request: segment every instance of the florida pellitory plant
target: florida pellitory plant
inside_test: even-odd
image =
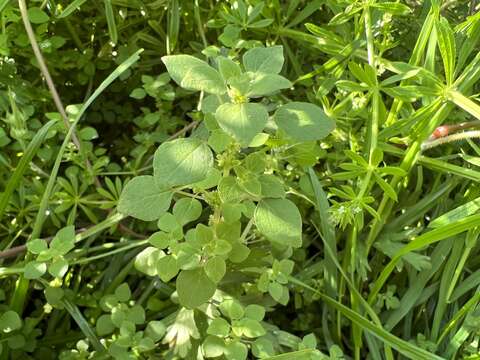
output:
[[[199,309],[208,318],[207,336],[201,345],[206,358],[225,355],[233,359],[245,359],[249,350],[243,338],[260,338],[268,333],[261,324],[267,304],[287,304],[289,300],[288,279],[295,263],[290,259],[294,249],[302,247],[302,219],[299,209],[288,196],[288,185],[279,173],[285,165],[276,154],[299,143],[314,142],[327,136],[334,128],[335,124],[318,105],[304,102],[270,102],[267,96],[292,87],[292,83],[279,74],[284,62],[282,46],[252,48],[243,54],[242,64],[229,57],[217,56],[210,59],[214,67],[196,57],[188,55],[166,56],[162,58],[172,79],[184,89],[201,92],[199,105],[204,119],[191,136],[162,143],[155,152],[153,164],[153,175],[138,176],[127,182],[120,199],[118,211],[144,221],[157,221],[158,230],[149,239],[150,246],[136,257],[136,268],[147,275],[158,276],[164,283],[176,278],[176,292],[181,309],[177,316],[190,323],[190,334],[183,344],[176,343],[176,352],[185,355],[191,347],[190,338],[197,338],[193,309]],[[244,286],[234,288],[230,285],[241,282]],[[170,329],[170,337],[174,338],[175,329]]]

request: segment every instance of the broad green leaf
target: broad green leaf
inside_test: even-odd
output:
[[[210,280],[202,268],[198,268],[193,270],[185,270],[181,271],[177,278],[176,283],[177,291],[179,299],[181,305],[193,309],[207,302],[214,294],[216,290],[216,284]]]
[[[244,318],[240,320],[235,322],[232,328],[234,333],[238,336],[244,336],[249,338],[253,338],[265,335],[266,331],[258,321],[248,318]]]
[[[283,50],[283,46],[274,46],[265,48],[261,47],[257,47],[249,50],[243,55],[243,63],[246,71],[266,73],[277,74],[281,71],[284,61]]]
[[[265,199],[258,203],[254,216],[255,223],[259,231],[271,241],[285,246],[300,247],[302,244],[302,221],[300,213],[298,209],[294,203],[287,199]]]
[[[251,77],[249,91],[245,95],[249,97],[256,97],[268,95],[282,89],[290,88],[293,85],[290,81],[282,76],[276,74],[260,73],[253,73]]]
[[[232,176],[226,176],[228,177],[223,177],[220,181],[218,185],[218,193],[222,202],[229,203],[238,203],[243,199],[245,195],[238,183],[236,178]]]
[[[211,151],[205,143],[198,139],[194,138],[183,138],[172,141],[165,142],[156,150],[153,161],[155,182],[160,189],[168,189],[177,186],[186,186],[204,180],[207,176],[209,171],[213,166],[213,156]]]
[[[122,213],[144,221],[152,221],[158,219],[161,215],[167,211],[170,206],[172,196],[172,192],[158,187],[153,176],[138,176],[129,181],[122,191],[119,202],[118,211]]]
[[[172,255],[168,255],[158,259],[156,265],[157,274],[163,282],[168,282],[172,279],[178,274],[179,268],[176,260]]]
[[[285,198],[285,187],[281,180],[276,176],[268,174],[261,174],[258,178],[261,184],[261,191],[263,197],[272,198]]]
[[[37,255],[44,251],[48,250],[48,246],[46,241],[42,239],[35,239],[28,242],[27,243],[27,249],[32,253]]]
[[[49,16],[42,10],[38,7],[32,7],[28,9],[28,17],[31,23],[36,24],[41,24],[49,21]]]
[[[160,250],[153,247],[147,247],[136,256],[135,260],[134,265],[137,270],[150,276],[154,276],[157,275],[157,263],[159,259],[165,256],[164,252]]]
[[[284,287],[280,284],[276,282],[271,282],[268,286],[268,292],[272,297],[272,298],[278,302],[280,302],[283,296],[284,291]]]
[[[237,77],[241,75],[241,69],[239,65],[237,63],[230,59],[225,57],[220,57],[217,59],[219,71],[223,78],[227,81],[231,78]]]
[[[213,319],[208,328],[207,331],[208,334],[217,336],[221,337],[225,337],[229,335],[230,331],[230,324],[224,319],[220,317],[218,317]]]
[[[220,95],[225,93],[227,89],[223,79],[219,72],[205,62],[195,57],[188,55],[172,55],[162,57],[162,60],[166,66],[169,74],[174,81],[183,88],[191,90],[203,91],[214,94]]]
[[[182,225],[177,219],[174,215],[168,212],[168,213],[163,214],[158,221],[157,225],[159,229],[163,231],[168,233],[172,233],[181,230]]]
[[[197,199],[191,198],[182,198],[176,202],[173,208],[173,214],[177,220],[181,225],[184,225],[195,220],[199,218],[202,212],[202,207],[201,203]]]
[[[63,289],[58,287],[55,287],[49,286],[44,289],[44,294],[46,299],[49,304],[56,308],[60,309],[64,309],[64,305],[62,301],[64,297],[65,293]]]
[[[154,233],[148,238],[148,242],[152,245],[156,247],[156,248],[163,249],[169,246],[171,238],[170,235],[162,231],[157,231],[159,232]]]
[[[166,331],[166,327],[164,323],[162,321],[154,320],[153,321],[149,321],[147,326],[145,330],[145,334],[149,337],[155,342],[159,341],[164,335]]]
[[[244,310],[242,306],[237,300],[231,299],[227,299],[220,304],[220,309],[222,313],[230,318],[230,319],[235,320],[239,319],[243,317],[244,317]]]
[[[246,345],[239,341],[230,341],[226,346],[224,353],[227,359],[232,360],[243,360],[247,359],[248,351],[248,349]]]
[[[225,151],[232,142],[233,141],[232,137],[225,133],[223,130],[219,129],[214,129],[216,130],[211,131],[208,141],[208,145],[217,153],[221,153]]]
[[[134,98],[139,100],[145,98],[145,97],[147,94],[145,90],[141,88],[136,88],[130,93],[130,97]]]
[[[224,341],[220,338],[215,336],[210,335],[205,338],[205,339],[202,345],[203,352],[206,358],[216,358],[220,356],[224,353],[225,345]]]
[[[127,283],[123,283],[117,287],[114,292],[115,297],[116,297],[119,302],[124,302],[128,301],[131,297],[131,291]]]
[[[111,316],[105,314],[100,316],[97,320],[96,325],[96,331],[99,336],[104,336],[112,333],[115,329],[116,328],[111,319]]]
[[[255,103],[245,103],[237,104],[227,103],[220,106],[215,113],[216,120],[221,128],[237,140],[244,146],[248,146],[254,137],[263,130],[267,123],[268,119],[268,113],[266,109],[263,105]]]
[[[245,316],[251,319],[258,321],[262,321],[265,315],[265,308],[262,306],[255,304],[250,304],[252,305],[248,305],[245,309]]]
[[[57,278],[61,278],[65,275],[68,270],[68,262],[62,257],[59,258],[54,260],[48,267],[48,272],[53,276]]]
[[[14,311],[9,310],[4,313],[0,316],[0,332],[7,333],[9,333],[22,327],[22,321],[17,313]]]
[[[24,270],[24,275],[26,279],[36,279],[40,277],[45,273],[47,269],[47,265],[45,263],[41,262],[31,261],[26,264]]]
[[[226,264],[224,259],[218,256],[209,259],[205,265],[204,270],[208,277],[215,283],[219,283],[224,276],[226,272]]]
[[[252,353],[255,357],[263,359],[273,355],[276,353],[275,352],[272,341],[270,340],[265,336],[257,339],[253,342],[252,347]],[[297,360],[302,360],[299,358],[294,358]]]
[[[278,108],[273,117],[279,128],[283,130],[289,137],[302,142],[322,139],[328,135],[335,127],[335,122],[326,115],[320,107],[309,103],[297,102],[292,102]]]
[[[69,251],[73,249],[75,240],[75,229],[73,225],[72,226],[68,226],[59,230],[50,244],[50,248],[55,251],[56,254],[61,255],[66,255]]]

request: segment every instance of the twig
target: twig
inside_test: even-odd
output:
[[[27,248],[26,244],[22,245],[21,245],[2,251],[0,251],[0,259],[4,259],[14,257],[21,253],[25,252]],[[42,239],[47,242],[47,244],[51,242],[53,240],[54,236],[50,237]],[[79,234],[88,229],[84,228],[83,229],[79,229],[75,234]]]
[[[421,144],[421,149],[422,151],[430,149],[434,147],[453,142],[465,140],[475,138],[480,138],[480,130],[473,130],[471,131],[467,131],[456,133],[431,140],[428,140]]]
[[[37,42],[34,31],[28,18],[28,13],[25,0],[18,0],[21,16],[24,23],[25,29],[35,56],[39,65],[41,72],[44,77],[54,102],[67,130],[70,130],[70,124],[65,109],[51,77],[47,66]],[[79,152],[83,154],[80,142],[75,131],[72,133],[72,140]],[[87,157],[85,159],[87,168],[91,173],[92,167]],[[101,185],[98,179],[94,177],[95,184],[98,188]]]
[[[193,122],[189,124],[169,137],[166,141],[170,141],[182,135],[188,131],[194,128],[198,123],[197,121],[193,121]]]

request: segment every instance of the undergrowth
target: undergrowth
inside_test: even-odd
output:
[[[185,1],[175,0],[29,1],[0,0],[1,20],[0,55],[0,360],[15,359],[374,359],[480,359],[480,248],[477,243],[480,232],[480,148],[478,144],[480,113],[480,9],[476,1],[280,0]]]

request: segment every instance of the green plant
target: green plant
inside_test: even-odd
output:
[[[296,0],[226,0],[222,1],[134,0],[85,1],[81,0],[0,0],[0,355],[0,360],[15,359],[340,359],[478,359],[479,350],[479,213],[480,149],[478,145],[480,10],[476,1]]]
[[[285,197],[287,185],[279,174],[283,165],[279,154],[297,143],[322,139],[334,128],[334,122],[318,107],[310,103],[290,102],[273,106],[266,101],[251,101],[292,86],[288,80],[279,75],[284,61],[282,47],[252,48],[243,54],[243,67],[233,59],[219,55],[210,59],[218,65],[218,70],[204,61],[189,55],[172,55],[163,58],[170,75],[176,83],[189,90],[203,91],[206,95],[200,100],[204,121],[191,137],[164,142],[156,151],[153,160],[153,176],[145,175],[135,177],[126,184],[119,201],[119,211],[145,221],[157,221],[158,230],[148,240],[152,247],[148,247],[137,256],[135,264],[137,269],[150,276],[158,275],[162,281],[167,282],[176,277],[177,299],[183,307],[196,309],[209,302],[215,308],[215,303],[211,299],[222,298],[231,291],[224,279],[233,276],[244,276],[246,282],[251,284],[240,297],[264,297],[286,305],[289,299],[288,278],[295,264],[288,259],[294,249],[302,246],[302,219],[297,206]],[[221,335],[234,339],[233,343],[224,343],[211,328],[223,320],[207,313],[209,335],[202,344],[205,357],[214,357],[234,351],[239,360],[247,357],[247,348],[241,337],[254,338],[267,334],[261,325],[253,320],[262,320],[264,315],[239,321],[230,337],[228,331]],[[278,253],[279,260],[266,258],[261,254],[267,251]],[[206,219],[205,224],[199,223],[194,227],[187,225],[201,217]],[[272,125],[268,125],[269,108],[274,112]],[[247,311],[256,307],[264,312],[263,307],[247,303]],[[195,328],[195,322],[192,318],[190,326]],[[168,212],[173,198],[173,210]]]

